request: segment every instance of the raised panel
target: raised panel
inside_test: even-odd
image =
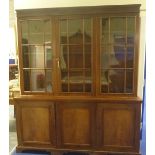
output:
[[[64,144],[89,144],[90,140],[90,128],[89,130],[90,124],[90,116],[89,109],[83,108],[76,109],[74,108],[67,108],[63,110],[62,113],[63,118],[62,119],[63,132],[63,136]]]
[[[57,106],[58,107],[57,110],[58,120],[59,127],[57,128],[60,128],[59,132],[60,136],[58,140],[61,146],[66,146],[68,147],[73,146],[71,147],[82,146],[87,147],[91,146],[93,142],[94,126],[93,126],[95,122],[94,121],[94,112],[92,104],[78,103],[58,103]]]
[[[126,103],[127,104],[122,104],[114,103],[116,104],[111,103],[105,104],[107,103],[99,103],[97,109],[97,129],[98,134],[97,139],[97,145],[101,147],[102,149],[107,150],[112,150],[119,151],[117,150],[124,151],[134,151],[139,148],[139,142],[137,138],[138,137],[139,137],[140,114],[139,107],[137,107],[141,105],[130,104]]]
[[[134,122],[134,117],[132,109],[114,109],[110,108],[108,109],[104,109],[103,114],[103,122],[102,122],[104,127],[103,132],[104,145],[122,146],[131,146],[133,145],[134,135],[134,130],[133,126]]]
[[[25,107],[21,109],[22,118],[23,138],[24,141],[31,141],[46,142],[50,142],[50,138],[49,123],[49,110],[48,108],[30,107]]]
[[[17,122],[17,126],[19,134],[19,139],[20,143],[33,146],[38,145],[55,145],[55,125],[54,108],[53,103],[40,102],[34,103],[37,101],[32,102],[26,101],[28,102],[21,102],[19,107],[18,105],[17,107],[17,111],[18,115]]]

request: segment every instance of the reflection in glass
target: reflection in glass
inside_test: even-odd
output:
[[[67,33],[61,33],[60,36],[60,40],[61,44],[67,44]]]
[[[52,51],[51,46],[45,46],[45,67],[48,68],[52,68]]]
[[[102,34],[102,38],[101,43],[107,44],[108,42],[109,44],[109,19],[107,18],[102,18],[101,23],[102,28],[101,26]]]
[[[125,72],[122,68],[122,70],[120,69],[121,70],[116,70],[112,69],[114,70],[109,70],[109,78],[111,82],[109,86],[109,92],[112,93],[123,93],[124,91],[124,86]]]
[[[83,68],[83,49],[82,45],[69,45],[69,64],[70,68]]]
[[[67,33],[67,20],[65,19],[61,19],[60,22],[60,32],[63,33]]]
[[[83,20],[81,19],[71,19],[69,20],[68,21],[68,31],[70,36],[71,36],[77,33],[77,34],[81,34],[83,31]]]
[[[102,48],[104,51],[105,49],[108,50],[108,51],[109,52],[105,51],[106,52],[102,51],[100,61],[101,59],[101,68],[105,68],[118,67],[119,65],[119,59],[116,58],[120,58],[115,56],[119,56],[119,53],[115,53],[114,50],[115,49],[111,46],[106,46],[104,47],[109,47],[109,49],[107,48]]]
[[[44,42],[44,38],[43,34],[29,34],[29,43],[32,44],[43,44]]]
[[[135,17],[128,17],[127,20],[127,42],[128,44],[132,44],[133,46],[134,42],[135,30]]]
[[[22,44],[27,44],[28,42],[28,26],[27,21],[22,21],[21,24],[22,38]]]
[[[86,43],[90,43],[91,41],[91,19],[87,18],[89,19],[84,19],[84,40]]]
[[[129,68],[133,68],[133,53],[129,52],[127,52],[127,54],[126,58],[127,56],[126,61],[126,67]]]
[[[31,64],[31,68],[44,68],[44,47],[42,46],[30,46],[30,56]]]
[[[43,21],[39,20],[30,20],[28,21],[29,25],[29,33],[43,33],[44,31],[44,25]]]
[[[47,92],[52,92],[52,70],[46,70],[46,88]]]
[[[85,60],[85,68],[91,68],[91,44],[87,44],[87,46],[86,44],[84,48],[84,52],[85,56],[84,54]]]
[[[83,34],[81,30],[78,30],[78,31],[69,36],[69,44],[83,44]],[[87,38],[85,39],[89,40]],[[90,36],[86,36],[88,37]]]
[[[60,53],[60,59],[61,77],[62,87],[61,85],[62,92],[90,92],[91,90],[91,86],[92,80],[90,75],[91,73],[89,69],[89,73],[87,72],[89,68],[90,70],[91,68],[91,19],[87,18],[88,19],[81,19],[72,19],[60,20],[60,48],[61,46]]]
[[[133,89],[133,70],[131,69],[132,70],[128,70],[130,69],[126,70],[126,92],[128,93],[132,93]]]
[[[81,71],[72,71],[68,74],[70,75],[69,80],[70,83],[83,83],[84,79],[83,72]]]
[[[71,82],[69,88],[70,86],[70,92],[83,92],[83,84],[77,84],[79,83],[73,84]]]
[[[27,46],[22,46],[22,56],[23,64],[23,68],[29,68],[29,47]]]
[[[110,67],[113,68],[124,68],[125,66],[125,52],[116,52],[114,56],[113,53],[110,53]],[[116,61],[117,61],[117,63],[113,62]]]
[[[49,33],[50,34],[45,33],[44,40],[45,38],[45,44],[50,44],[51,42],[51,34]]]
[[[32,91],[45,91],[45,71],[43,70],[31,70],[31,87]]]
[[[24,86],[24,91],[30,91],[30,70],[23,70]]]
[[[44,23],[43,28],[44,26],[44,32],[48,34],[51,33],[51,21],[48,19],[47,19],[43,21]]]
[[[67,20],[61,20],[60,23],[60,40],[61,44],[67,44]]]
[[[68,65],[68,50],[66,45],[63,45],[59,48],[61,48],[60,53],[60,68],[63,70],[67,69]]]
[[[29,43],[32,44],[43,44],[44,40],[44,35],[43,37],[44,32],[43,34],[44,30],[44,25],[43,21],[37,20],[33,20],[28,22],[29,24]]]
[[[117,35],[125,36],[126,30],[126,18],[124,17],[114,17],[110,18],[110,30],[112,34],[111,39],[112,37],[112,36]]]

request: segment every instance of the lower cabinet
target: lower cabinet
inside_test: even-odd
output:
[[[92,151],[98,153],[111,153],[111,152],[115,153],[126,152],[124,155],[129,153],[133,154],[138,155],[139,150],[140,120],[140,104],[116,103],[98,103],[84,102],[58,101],[54,102],[50,101],[21,101],[16,104],[17,110],[17,120],[18,148],[25,149],[43,149],[47,150],[51,149],[59,151],[68,150],[77,151]]]

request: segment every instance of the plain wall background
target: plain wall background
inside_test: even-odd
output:
[[[128,1],[120,0],[82,0],[44,0],[14,0],[14,6],[15,10],[22,9],[43,8],[62,7],[82,6],[89,6],[108,5],[117,5],[136,4],[141,4],[140,13],[141,20],[140,27],[140,45],[139,50],[140,48],[139,55],[139,62],[138,81],[138,96],[142,98],[143,94],[144,73],[144,67],[145,49],[145,31],[146,13],[146,4],[145,0],[132,0]]]

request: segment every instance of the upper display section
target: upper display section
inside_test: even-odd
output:
[[[63,8],[40,9],[28,10],[17,10],[18,21],[19,51],[20,76],[21,90],[22,94],[36,94],[40,93],[44,94],[63,95],[67,95],[71,94],[78,95],[125,95],[136,95],[137,93],[138,52],[139,40],[139,9],[140,5],[129,5],[125,6],[106,6]]]

